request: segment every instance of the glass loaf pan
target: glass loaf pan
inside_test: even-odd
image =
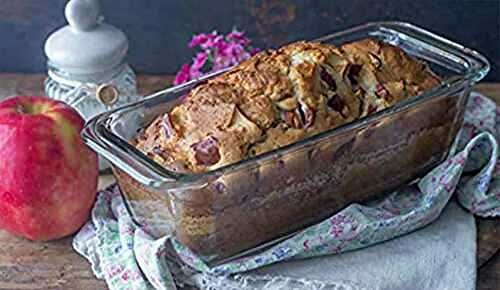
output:
[[[450,148],[461,126],[466,103],[472,86],[486,75],[489,69],[488,61],[478,53],[410,24],[395,22],[365,24],[348,30],[323,37],[317,41],[336,45],[370,37],[398,46],[414,57],[425,61],[444,80],[441,85],[416,97],[401,102],[392,107],[338,128],[317,135],[280,149],[209,172],[198,174],[170,172],[138,151],[130,142],[141,128],[145,127],[159,115],[172,109],[183,95],[200,82],[217,74],[157,93],[141,101],[97,116],[88,123],[82,134],[86,143],[113,164],[113,169],[130,213],[135,221],[157,236],[172,234],[182,243],[209,263],[217,263],[264,247],[296,231],[322,220],[351,203],[365,201],[417,178],[446,158]]]

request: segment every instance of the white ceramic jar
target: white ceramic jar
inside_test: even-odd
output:
[[[48,77],[45,82],[45,91],[47,96],[63,101],[73,106],[87,120],[99,113],[139,99],[137,93],[135,73],[125,61],[128,48],[128,40],[124,33],[111,25],[104,23],[99,2],[98,0],[71,0],[66,5],[65,14],[69,25],[62,27],[50,35],[45,44],[45,52],[48,59]]]

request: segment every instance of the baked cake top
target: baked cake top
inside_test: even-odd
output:
[[[136,141],[137,148],[170,170],[196,172],[209,171],[298,141],[309,136],[334,128],[388,107],[403,99],[415,96],[439,84],[439,78],[431,72],[427,65],[412,58],[399,48],[371,39],[366,39],[337,47],[331,45],[309,42],[296,42],[278,49],[261,52],[227,72],[196,87],[189,92],[184,101],[170,112],[157,118]]]

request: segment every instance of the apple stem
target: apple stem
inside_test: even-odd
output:
[[[15,108],[16,112],[17,112],[21,114],[23,114],[28,113],[25,107],[21,104],[17,104]]]

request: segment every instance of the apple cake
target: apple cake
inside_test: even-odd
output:
[[[438,85],[441,81],[426,64],[411,57],[399,48],[370,38],[338,46],[311,42],[298,42],[273,50],[263,51],[227,72],[199,84],[189,91],[181,103],[168,112],[156,118],[132,143],[147,156],[171,171],[193,173],[205,173],[265,153],[346,124],[387,108],[402,100],[418,95]],[[443,159],[459,126],[456,121],[460,116],[461,99],[451,96],[417,104],[410,110],[401,110],[387,118],[362,126],[355,130],[341,132],[328,142],[318,141],[307,150],[297,150],[239,171],[218,176],[202,185],[173,190],[171,195],[179,197],[175,202],[169,202],[170,195],[147,188],[119,170],[114,170],[129,203],[158,205],[158,212],[167,207],[166,216],[171,216],[176,237],[197,254],[210,261],[225,258],[281,237],[327,217],[350,203],[364,201],[408,181]],[[156,209],[146,208],[140,214],[145,218]]]

